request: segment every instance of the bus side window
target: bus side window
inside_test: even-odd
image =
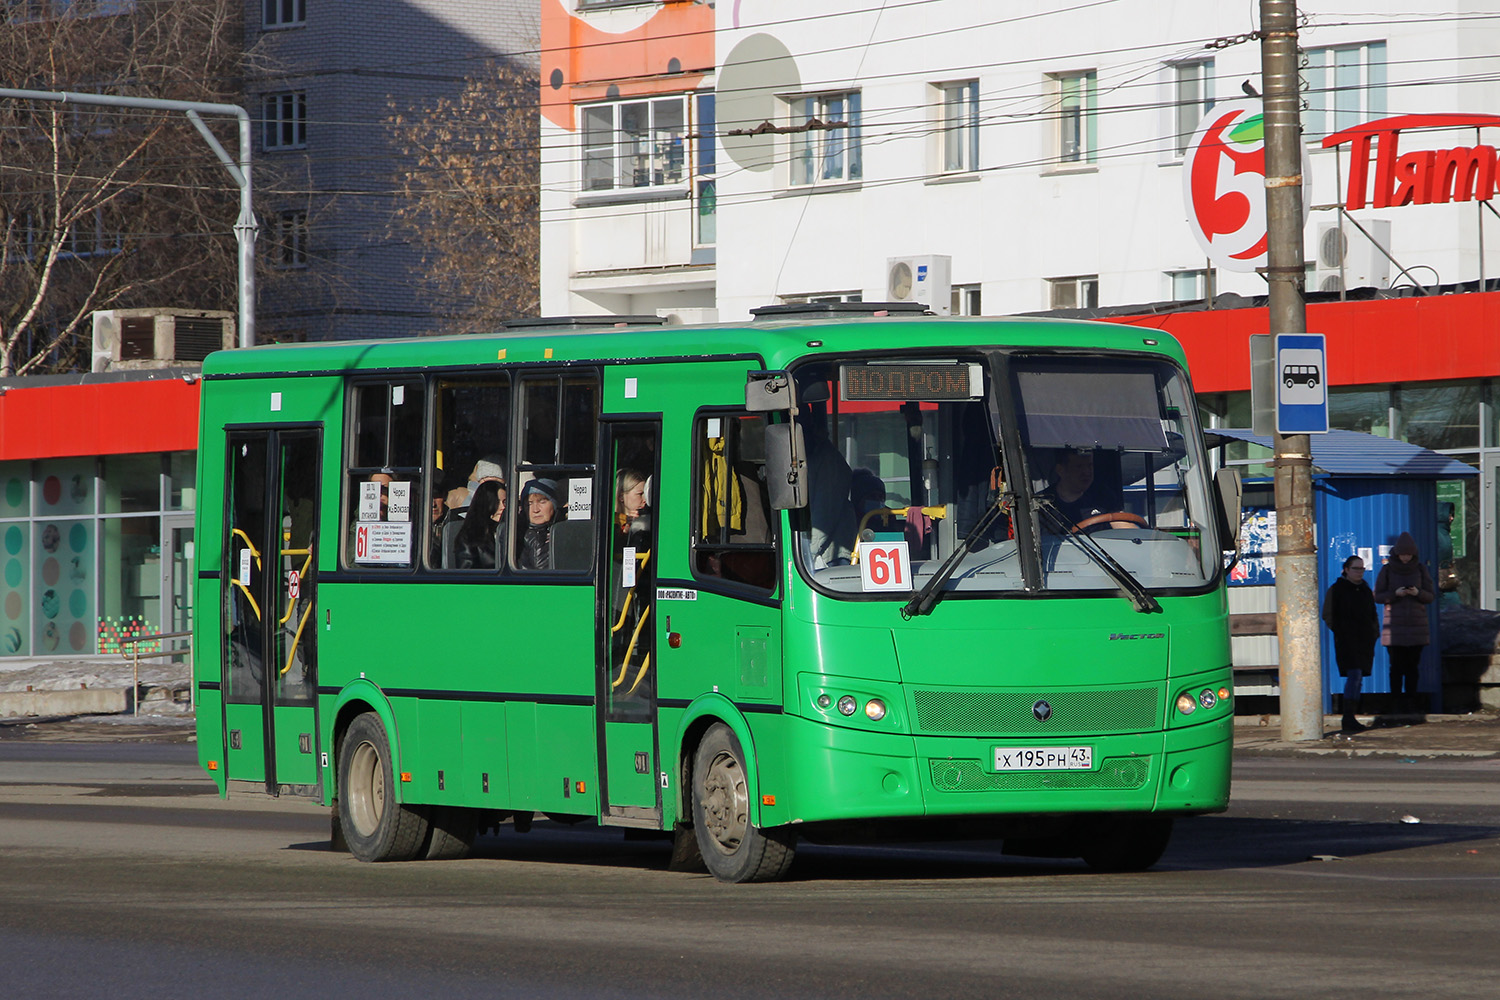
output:
[[[422,477],[422,453],[424,430],[424,386],[420,380],[352,384],[349,389],[351,399],[349,421],[350,450],[346,466],[346,507],[349,525],[344,544],[344,564],[362,567],[411,567],[421,536],[418,526],[426,523],[427,500]]]
[[[701,414],[695,424],[694,495],[696,499],[693,527],[693,571],[699,577],[715,577],[765,590],[774,590],[777,576],[772,514],[765,482],[765,416],[758,414],[726,412]]]
[[[511,481],[513,499],[509,547],[512,567],[525,571],[586,572],[592,567],[595,517],[603,510],[608,515],[609,493],[599,494],[595,485],[595,462],[599,422],[597,373],[570,372],[566,374],[537,374],[519,379],[518,439],[521,448]]]
[[[432,465],[437,494],[442,498],[441,508],[434,506],[428,510],[430,543],[427,556],[429,568],[456,568],[457,533],[462,529],[473,489],[486,480],[498,480],[502,486],[497,496],[505,504],[507,516],[496,531],[495,549],[503,553],[505,532],[512,495],[508,479],[510,415],[510,382],[508,373],[496,372],[479,377],[439,381],[436,389]]]

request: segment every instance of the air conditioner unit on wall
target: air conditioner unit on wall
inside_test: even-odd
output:
[[[1362,287],[1389,288],[1391,281],[1391,262],[1371,240],[1350,221],[1342,221],[1319,224],[1315,250],[1316,258],[1312,291],[1337,291]],[[1389,251],[1391,247],[1391,223],[1387,220],[1362,220],[1360,225],[1371,234],[1379,245]]]
[[[120,368],[161,368],[187,363],[201,363],[210,352],[235,347],[235,320],[230,312],[174,309],[120,309],[93,312],[92,371],[97,372]]]
[[[886,300],[894,302],[916,302],[925,306],[935,315],[949,315],[951,310],[951,257],[946,254],[887,258]]]

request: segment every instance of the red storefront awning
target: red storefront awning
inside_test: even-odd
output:
[[[167,378],[57,385],[24,386],[11,382],[0,395],[0,461],[83,456],[196,450],[198,443],[199,381],[175,377]]]

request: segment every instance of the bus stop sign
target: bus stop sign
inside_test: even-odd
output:
[[[1320,334],[1277,334],[1275,338],[1276,414],[1276,431],[1282,434],[1327,433],[1328,427],[1326,380],[1326,352],[1325,337]]]

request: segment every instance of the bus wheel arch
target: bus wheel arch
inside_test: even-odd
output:
[[[735,883],[780,880],[788,870],[795,854],[795,834],[788,828],[762,828],[755,822],[753,765],[741,739],[726,723],[716,721],[704,729],[693,751],[690,794],[694,831],[702,861],[719,881]]]

